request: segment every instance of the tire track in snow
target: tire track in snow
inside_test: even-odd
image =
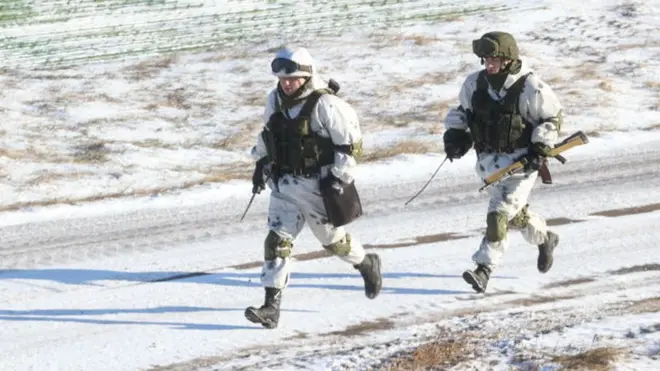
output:
[[[237,223],[245,206],[245,199],[229,199],[195,206],[146,209],[116,214],[13,225],[0,227],[0,268],[25,268],[70,263],[135,252],[168,250],[202,241],[220,240],[225,237],[263,229],[263,222],[266,218],[264,211],[252,214],[242,223]],[[658,181],[657,164],[660,160],[660,151],[653,141],[644,153],[611,153],[600,158],[575,161],[569,165],[552,167],[556,179],[561,179],[561,183],[539,187],[534,194],[593,189],[597,187],[603,189],[621,182],[634,187]],[[439,179],[411,205],[404,207],[404,203],[411,195],[411,189],[419,187],[419,182],[362,187],[361,192],[366,211],[364,217],[391,215],[404,211],[411,212],[422,211],[429,208],[458,207],[475,204],[475,208],[482,208],[483,196],[475,191],[479,185],[471,173],[462,175],[457,179]],[[609,171],[592,171],[606,164]]]

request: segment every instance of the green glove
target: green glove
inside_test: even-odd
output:
[[[540,142],[535,142],[537,143],[532,143],[531,148],[530,147],[532,153],[538,155],[538,156],[547,157],[551,156],[551,153],[552,147]]]

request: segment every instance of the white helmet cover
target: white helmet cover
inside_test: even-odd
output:
[[[277,52],[271,65],[273,75],[280,77],[311,77],[314,71],[314,61],[310,53],[304,48],[291,48],[285,47]],[[291,61],[288,64],[287,61]]]

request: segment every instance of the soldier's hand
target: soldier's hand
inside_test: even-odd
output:
[[[524,169],[527,172],[534,171],[538,171],[540,168],[543,160],[542,160],[541,156],[538,155],[530,152],[529,154],[525,156],[525,160]]]
[[[265,163],[263,159],[256,162],[255,168],[253,173],[252,180],[253,187],[252,192],[258,194],[265,189],[264,169]]]
[[[530,152],[532,152],[538,156],[546,157],[550,157],[552,148],[546,144],[538,142],[535,143],[532,143],[531,147],[530,145]]]
[[[544,159],[545,158],[551,155],[552,147],[540,142],[536,142],[531,144],[528,150],[528,153],[525,157],[526,161],[525,168],[526,171],[534,171],[538,170],[541,166]]]
[[[472,148],[473,142],[470,133],[464,130],[456,129],[449,129],[443,134],[444,147],[445,153],[450,160],[457,159],[461,158],[464,155]]]

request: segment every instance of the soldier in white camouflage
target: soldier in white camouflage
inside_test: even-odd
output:
[[[471,258],[477,266],[475,270],[466,270],[462,277],[478,292],[484,292],[491,274],[498,265],[508,246],[508,229],[519,229],[527,243],[538,246],[537,270],[542,273],[548,272],[553,263],[553,252],[558,243],[558,234],[549,230],[544,219],[529,208],[528,199],[538,176],[538,170],[556,142],[562,122],[562,108],[555,94],[548,84],[542,81],[520,58],[517,43],[511,34],[494,30],[473,41],[473,52],[480,58],[485,68],[469,75],[463,83],[459,96],[460,105],[449,111],[445,119],[444,145],[446,154],[451,160],[461,158],[473,147],[477,154],[476,173],[483,179],[523,158],[528,160],[524,173],[514,175],[491,188],[486,223],[486,231],[479,246]]]
[[[265,288],[265,303],[260,307],[248,307],[245,311],[246,318],[267,328],[278,327],[282,291],[289,284],[292,247],[306,224],[325,250],[356,268],[363,278],[366,297],[373,299],[379,294],[382,283],[379,255],[366,252],[356,237],[346,232],[343,226],[361,215],[361,208],[354,185],[354,171],[357,165],[356,156],[361,149],[362,135],[357,114],[349,104],[336,95],[339,85],[329,84],[320,77],[310,53],[304,48],[283,48],[277,52],[271,64],[272,72],[278,79],[277,87],[269,93],[264,114],[264,126],[251,153],[257,164],[253,176],[253,193],[260,193],[267,185],[271,189],[268,219],[269,230],[264,243],[264,259],[261,281]],[[338,200],[340,209],[329,206]]]

